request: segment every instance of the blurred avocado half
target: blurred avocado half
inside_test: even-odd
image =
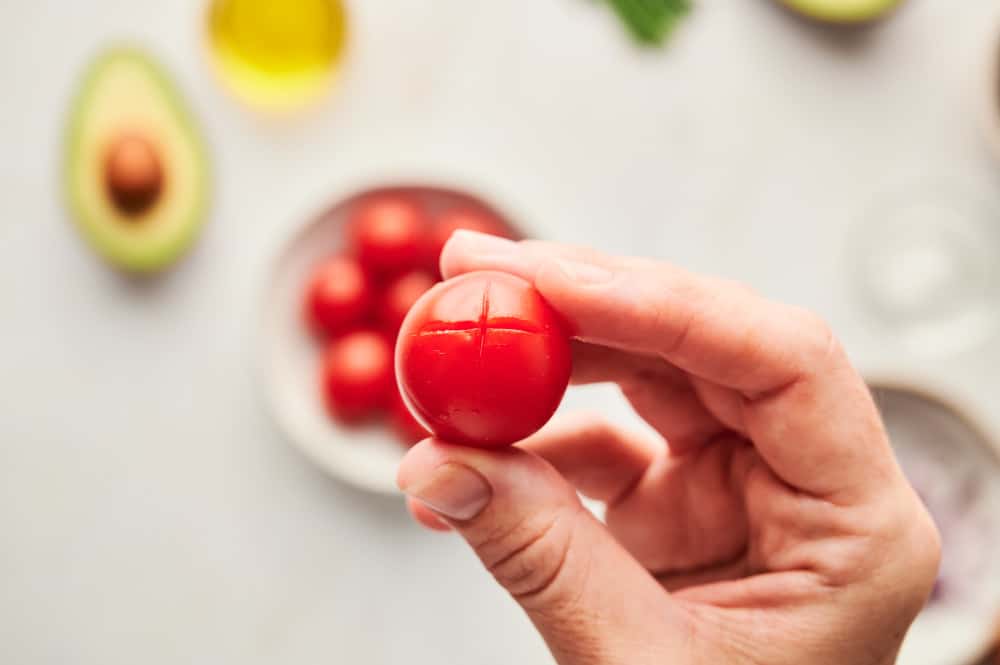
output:
[[[901,4],[903,0],[778,0],[783,4],[793,10],[810,18],[831,23],[842,24],[850,24],[863,23],[875,20],[883,16]]]
[[[91,64],[70,110],[65,159],[65,188],[74,221],[96,251],[115,266],[132,272],[149,273],[164,269],[177,260],[191,246],[206,218],[210,175],[204,141],[178,92],[161,67],[142,51],[131,47],[120,47],[105,52]]]

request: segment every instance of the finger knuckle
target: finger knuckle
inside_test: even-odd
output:
[[[492,541],[479,546],[480,557],[498,583],[522,604],[542,600],[551,601],[549,597],[556,591],[566,566],[572,542],[574,516],[565,512],[560,512],[545,518],[527,520]]]
[[[719,278],[718,283],[720,287],[735,296],[755,298],[760,298],[759,292],[747,283],[738,280],[727,278]]]
[[[908,527],[903,530],[902,538],[898,538],[896,548],[899,554],[896,560],[895,574],[891,576],[895,581],[899,592],[900,612],[906,616],[913,618],[922,610],[937,580],[941,556],[941,541],[937,528],[921,504],[917,515],[910,514],[906,523]]]
[[[587,415],[582,419],[580,427],[580,437],[590,440],[597,441],[608,441],[613,442],[620,438],[618,429],[612,425],[610,421],[604,417],[599,415]]]
[[[821,366],[840,350],[839,341],[832,327],[826,319],[815,312],[805,309],[795,308],[795,315],[793,319],[800,332],[804,345],[804,352],[808,363],[813,366]]]
[[[516,245],[524,252],[530,255],[540,257],[551,255],[555,250],[554,246],[548,242],[535,239],[522,239],[516,241]]]
[[[890,493],[882,504],[868,512],[870,523],[867,529],[869,535],[860,542],[867,543],[868,549],[859,559],[865,562],[858,565],[856,570],[869,571],[882,570],[881,577],[889,582],[900,599],[902,610],[914,616],[921,610],[936,581],[941,558],[941,539],[937,528],[923,504],[908,488],[901,486],[898,491]]]
[[[921,508],[919,518],[914,521],[914,532],[912,536],[913,543],[912,548],[914,559],[913,565],[918,573],[915,577],[923,583],[923,595],[929,594],[934,582],[937,578],[942,556],[942,543],[939,530],[925,509]]]

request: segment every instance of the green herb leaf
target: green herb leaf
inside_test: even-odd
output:
[[[691,0],[607,0],[638,42],[644,45],[658,46],[663,44],[681,18],[688,14],[692,7]]]

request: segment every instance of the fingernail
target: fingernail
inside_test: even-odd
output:
[[[493,256],[508,256],[518,251],[518,244],[512,240],[492,235],[465,230],[458,230],[451,235],[454,241],[461,242],[467,251],[480,255]]]
[[[613,279],[614,275],[611,271],[599,266],[561,259],[554,260],[558,267],[565,275],[568,280],[583,284],[601,284],[609,282]]]
[[[435,511],[448,518],[462,521],[472,519],[484,509],[491,497],[492,489],[483,477],[477,472],[466,466],[454,463],[446,463],[436,468],[428,478],[409,487],[404,487],[403,491],[408,495],[424,503]]]

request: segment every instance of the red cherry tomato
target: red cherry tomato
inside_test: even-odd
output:
[[[416,303],[404,321],[396,346],[396,371],[405,401],[419,421],[442,440],[485,448],[496,448],[514,443],[537,431],[555,412],[567,387],[571,369],[570,339],[559,317],[527,281],[501,272],[474,272],[437,285]]]
[[[414,271],[401,276],[387,286],[382,295],[378,308],[378,314],[379,320],[389,334],[396,335],[408,311],[419,298],[435,284],[436,280],[430,275],[421,271]]]
[[[394,390],[393,373],[392,347],[382,334],[370,331],[357,331],[333,342],[326,351],[323,359],[321,380],[324,400],[331,415],[346,422],[355,422],[367,418],[388,404]]]
[[[369,313],[373,303],[373,290],[365,273],[356,261],[347,257],[335,257],[320,265],[314,272],[307,288],[304,303],[304,315],[307,323],[314,333],[320,336],[332,336],[340,334],[362,323]]]
[[[428,235],[425,247],[425,265],[435,274],[439,274],[439,259],[444,246],[453,233],[458,230],[467,230],[504,237],[510,237],[504,224],[494,216],[486,212],[470,208],[456,208],[443,213],[436,221]]]
[[[350,220],[351,242],[355,253],[362,265],[374,274],[383,275],[399,274],[415,267],[420,263],[427,229],[427,222],[421,210],[414,202],[399,196],[382,196],[361,202]]]
[[[402,444],[409,447],[430,436],[428,430],[416,420],[406,405],[401,395],[396,390],[390,410],[391,424],[397,437]]]

